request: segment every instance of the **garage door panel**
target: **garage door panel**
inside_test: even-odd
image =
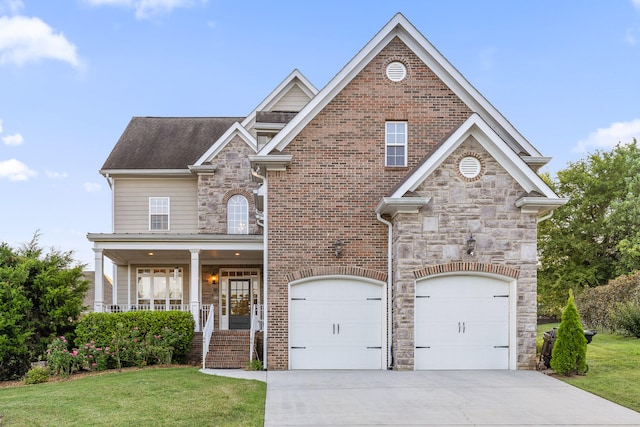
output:
[[[291,361],[291,369],[381,369],[381,349],[356,349],[348,347],[338,346],[309,346],[306,348],[292,348],[290,353]]]
[[[439,277],[416,283],[415,328],[415,369],[508,369],[509,353],[509,286],[507,282],[489,277],[462,275]]]
[[[496,348],[492,346],[473,346],[462,348],[447,346],[443,346],[439,348],[416,348],[416,362],[415,369],[420,370],[447,370],[470,369],[508,369],[508,348]]]
[[[290,369],[382,369],[382,345],[383,338],[382,297],[383,287],[372,283],[346,279],[324,279],[292,285],[290,289]]]

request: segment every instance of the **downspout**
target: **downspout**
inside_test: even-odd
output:
[[[381,213],[376,213],[378,221],[388,226],[388,264],[387,269],[388,269],[387,292],[387,307],[388,305],[387,322],[388,326],[387,331],[388,340],[387,351],[387,369],[393,369],[392,344],[392,327],[393,323],[392,318],[392,285],[393,281],[392,276],[393,272],[392,259],[392,248],[393,228],[392,223],[382,218]]]
[[[263,360],[262,360],[264,369],[267,370],[268,327],[268,250],[268,238],[267,215],[268,210],[267,195],[267,177],[259,174],[259,168],[255,171],[252,167],[251,173],[254,177],[262,181],[265,188],[263,204],[263,220],[262,224],[263,230]]]
[[[537,218],[537,224],[538,224],[552,217],[554,212],[554,210],[551,210],[548,214]]]

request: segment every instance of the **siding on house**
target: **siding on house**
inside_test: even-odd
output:
[[[269,110],[274,111],[280,111],[295,112],[299,111],[309,102],[310,98],[301,90],[299,86],[296,85],[291,88],[292,89]]]
[[[183,178],[173,177],[171,178],[117,178],[114,183],[114,233],[149,233],[149,197],[170,197],[170,216],[169,233],[197,233],[197,181],[195,177],[189,177]]]

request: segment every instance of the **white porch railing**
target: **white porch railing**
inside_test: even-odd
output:
[[[207,354],[209,350],[210,341],[213,333],[214,327],[214,306],[215,305],[211,304],[209,309],[209,313],[203,330],[203,349],[202,368],[204,369],[206,368],[205,363]]]
[[[190,304],[149,305],[151,304],[134,304],[130,305],[124,304],[119,305],[107,305],[103,306],[103,311],[111,313],[135,311],[167,311],[171,310],[178,311],[190,312]],[[201,304],[199,314],[199,324],[202,328],[206,324],[210,315],[213,304]],[[196,332],[201,332],[197,330]]]

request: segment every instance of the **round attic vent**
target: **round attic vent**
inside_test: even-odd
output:
[[[459,163],[459,171],[461,175],[468,179],[472,179],[477,177],[480,173],[482,168],[481,163],[479,159],[473,156],[466,156],[461,159]]]
[[[396,82],[400,82],[406,77],[407,71],[405,66],[402,62],[395,61],[388,64],[386,68],[386,75],[391,81]]]

